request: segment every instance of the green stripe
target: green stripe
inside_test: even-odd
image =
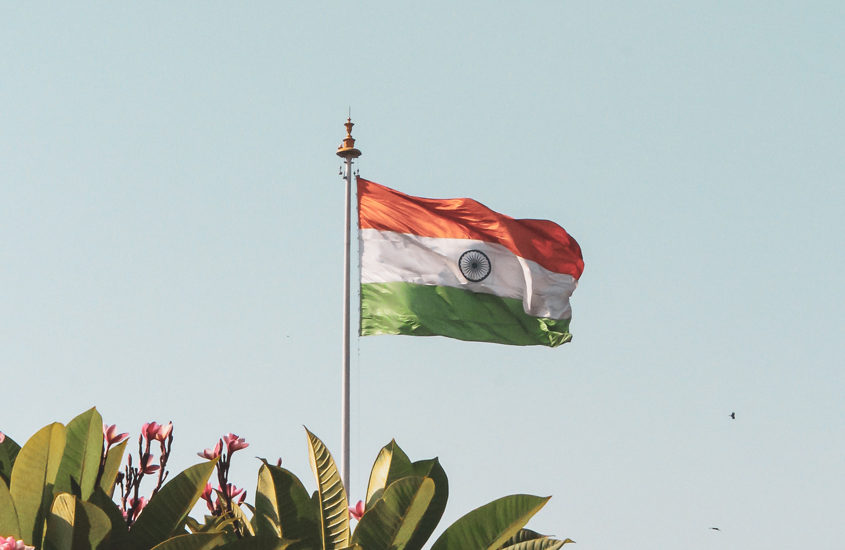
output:
[[[525,313],[521,300],[468,291],[452,287],[421,285],[399,282],[385,283],[369,283],[361,285],[361,335],[394,334],[425,336],[439,335],[462,340],[490,342],[514,345],[542,345],[554,347],[570,341],[572,337],[569,331],[570,319],[560,320],[533,317]]]

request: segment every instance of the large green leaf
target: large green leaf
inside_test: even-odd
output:
[[[65,427],[59,423],[53,423],[41,429],[28,440],[18,454],[12,470],[10,488],[10,492],[17,511],[21,537],[27,544],[40,547],[44,522],[52,501],[54,484],[65,445]]]
[[[234,527],[235,519],[233,516],[225,515],[216,516],[204,515],[204,523],[200,524],[195,518],[187,517],[185,527],[190,533],[210,533],[221,532],[234,533]]]
[[[381,449],[371,470],[365,501],[367,510],[380,498],[383,491],[389,484],[405,476],[418,475],[426,475],[416,473],[410,460],[394,440],[392,441]]]
[[[111,524],[110,519],[106,513],[97,506],[90,502],[80,501],[79,504],[84,512],[88,522],[91,526],[89,532],[89,539],[91,542],[91,549],[100,548],[99,542],[104,539],[98,538],[100,533],[103,533],[103,537],[108,537],[111,531]]]
[[[130,529],[130,540],[133,546],[140,550],[147,550],[175,535],[183,528],[188,514],[199,498],[215,466],[216,461],[208,461],[190,467],[165,484],[157,494],[153,496]]]
[[[523,528],[519,530],[516,534],[505,542],[503,546],[504,547],[523,542],[540,538],[545,537],[545,536],[535,531],[528,529]]]
[[[12,536],[19,540],[20,537],[20,529],[16,510],[7,484],[5,480],[0,479],[0,536]]]
[[[346,492],[335,464],[328,450],[320,439],[306,429],[309,446],[310,463],[318,484],[318,494],[320,510],[322,550],[339,550],[348,546],[350,537],[348,503]]]
[[[209,550],[221,547],[226,541],[226,533],[196,533],[194,534],[185,534],[176,536],[165,541],[155,546],[152,550]]]
[[[102,417],[94,407],[72,419],[66,426],[66,444],[63,457],[57,475],[53,494],[64,492],[80,495],[83,500],[87,500],[93,492],[98,473],[103,450],[103,426]]]
[[[281,528],[279,518],[278,506],[272,473],[269,469],[269,465],[265,462],[259,469],[258,477],[255,496],[255,510],[252,521],[254,529],[259,536],[265,538],[281,538]]]
[[[119,472],[126,445],[127,445],[128,439],[121,442],[110,449],[107,454],[102,476],[100,480],[100,486],[110,498],[113,494],[117,476]]]
[[[103,550],[125,550],[131,548],[127,526],[122,514],[116,503],[99,487],[97,487],[91,497],[90,502],[100,508],[107,516],[110,522],[110,533]]]
[[[256,537],[252,538],[246,538],[230,542],[220,547],[220,550],[316,550],[316,548],[310,545],[304,545],[299,541],[292,541],[285,539],[275,539],[269,538]]]
[[[367,510],[357,525],[351,541],[369,550],[404,550],[416,531],[435,493],[435,482],[429,477],[404,477],[388,486],[378,501]]]
[[[8,436],[4,435],[4,439],[0,444],[0,477],[8,483],[10,482],[12,468],[17,455],[20,450],[20,446]]]
[[[546,537],[542,537],[540,538],[534,539],[511,545],[503,546],[500,550],[558,550],[565,544],[575,542],[568,538],[562,541]]]
[[[110,531],[110,521],[104,512],[94,505],[83,501],[68,493],[60,493],[54,500],[48,517],[44,541],[44,550],[94,550],[103,541]]]
[[[320,512],[311,500],[305,488],[299,479],[286,469],[264,463],[259,472],[255,501],[256,532],[261,535],[270,535],[288,539],[309,541],[317,547],[320,543]]]
[[[462,517],[446,529],[432,546],[431,550],[461,550],[465,549],[482,550],[496,550],[517,533],[538,510],[543,507],[550,497],[540,497],[529,495],[510,495],[496,500],[472,511]]]
[[[448,480],[445,472],[439,463],[438,458],[413,462],[414,475],[425,477],[430,477],[435,483],[435,493],[413,537],[409,542],[407,548],[415,550],[421,549],[429,539],[436,528],[445,510],[448,498]]]
[[[559,550],[564,544],[571,543],[575,543],[571,539],[557,540],[528,529],[520,529],[513,537],[504,543],[500,550]]]

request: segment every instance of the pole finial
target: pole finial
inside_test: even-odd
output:
[[[336,154],[343,158],[356,158],[361,156],[361,151],[355,148],[355,139],[351,136],[351,131],[354,124],[351,120],[351,115],[345,124],[347,134],[338,148]],[[351,114],[351,107],[350,109],[350,116]]]

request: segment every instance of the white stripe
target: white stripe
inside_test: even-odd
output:
[[[552,272],[532,261],[520,257],[501,245],[478,240],[425,237],[375,229],[360,229],[361,283],[404,282],[427,285],[447,286],[522,300],[525,312],[533,316],[567,320],[571,316],[569,299],[578,282],[571,275]],[[489,257],[491,273],[480,282],[469,282],[461,272],[458,261],[462,253],[472,249],[479,250]]]

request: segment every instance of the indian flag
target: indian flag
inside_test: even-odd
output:
[[[361,335],[392,334],[427,336],[438,335],[464,340],[519,345],[544,345],[554,347],[572,340],[569,330],[571,318],[570,297],[584,268],[580,247],[559,225],[547,220],[515,219],[498,213],[471,199],[432,199],[413,197],[364,179],[357,178],[361,275]]]

